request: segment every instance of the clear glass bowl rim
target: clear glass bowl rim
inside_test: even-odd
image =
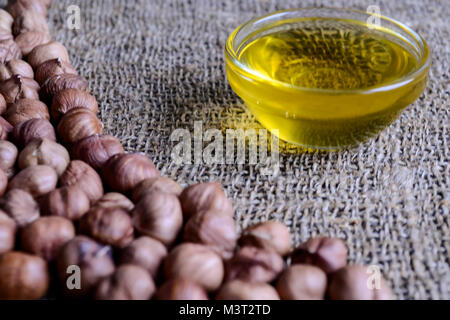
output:
[[[274,84],[290,89],[314,92],[335,93],[371,93],[379,91],[385,91],[404,86],[412,81],[429,67],[431,62],[431,55],[427,43],[419,34],[409,27],[402,23],[394,19],[385,16],[367,12],[362,10],[330,7],[306,7],[304,8],[296,8],[277,11],[263,16],[252,19],[242,24],[235,29],[228,38],[225,47],[225,53],[227,56],[237,68],[249,75],[251,75],[257,79],[268,81]],[[424,51],[420,53],[420,59],[416,70],[391,82],[369,88],[355,89],[330,89],[302,87],[276,80],[267,78],[244,65],[239,60],[233,47],[235,35],[245,27],[249,26],[269,17],[273,17],[291,12],[299,12],[309,10],[322,10],[333,10],[337,12],[345,12],[356,13],[375,16],[394,24],[410,33],[416,41],[416,43]]]

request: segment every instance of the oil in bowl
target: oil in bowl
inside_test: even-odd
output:
[[[281,139],[312,149],[336,149],[357,144],[376,134],[397,118],[403,109],[420,95],[426,84],[429,65],[428,48],[423,40],[410,29],[388,18],[380,18],[381,25],[368,24],[368,13],[357,11],[326,8],[309,8],[284,11],[253,20],[237,29],[229,38],[226,50],[227,74],[231,87],[243,100],[261,124],[270,129],[277,129]]]

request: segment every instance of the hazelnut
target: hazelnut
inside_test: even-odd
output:
[[[39,100],[39,84],[31,78],[22,77],[21,75],[15,75],[4,82],[0,83],[0,94],[2,94],[8,104],[13,103],[21,99],[30,99]]]
[[[247,246],[241,248],[226,264],[226,281],[230,281],[235,279],[239,279],[248,282],[270,282],[277,278],[279,274],[283,271],[284,266],[284,262],[281,256],[273,250],[268,250]]]
[[[350,265],[342,268],[331,274],[328,289],[328,295],[331,300],[388,300],[392,299],[392,293],[387,283],[383,278],[379,279],[379,283],[374,279],[373,283],[370,283],[371,278],[373,277],[373,273],[366,266]]]
[[[79,227],[81,232],[89,235],[101,242],[113,246],[122,248],[130,244],[134,237],[134,231],[131,219],[127,211],[121,208],[110,208],[94,207],[85,215],[84,215],[80,221]]]
[[[16,161],[18,153],[17,147],[15,145],[8,141],[0,140],[0,169],[5,172],[5,173],[9,179],[10,178],[14,175],[14,168]]]
[[[97,134],[101,134],[103,130],[103,126],[100,120],[96,116],[93,112],[88,109],[82,107],[72,109],[65,114],[61,120],[57,128],[57,132],[64,143],[70,145],[84,138]]]
[[[230,259],[236,246],[237,237],[234,219],[228,214],[222,211],[212,210],[200,212],[189,219],[184,228],[184,241],[204,244],[219,254],[225,259]]]
[[[0,256],[0,300],[33,300],[42,298],[46,293],[48,289],[50,280],[47,263],[42,258],[20,252],[9,252]]]
[[[123,265],[118,267],[114,273],[100,282],[96,290],[94,298],[98,300],[149,300],[155,291],[155,285],[150,275],[141,267],[133,265]]]
[[[70,62],[69,55],[66,48],[60,43],[55,41],[51,41],[51,42],[44,44],[38,46],[33,49],[28,56],[28,63],[35,69],[45,62],[49,60],[60,58],[62,60],[69,63]]]
[[[224,269],[222,259],[213,251],[202,245],[190,243],[183,243],[174,248],[167,257],[164,263],[164,273],[167,280],[177,278],[186,278],[196,283],[208,291],[214,291],[219,287],[222,282],[224,274]]]
[[[115,268],[110,247],[101,245],[88,237],[82,236],[76,236],[62,247],[57,256],[57,267],[60,283],[64,293],[74,297],[80,297],[87,296],[101,280],[113,274]],[[73,283],[69,283],[71,274],[68,268],[74,265],[79,267],[80,271],[79,275],[81,276],[79,289],[72,287]]]
[[[15,126],[20,123],[32,119],[42,119],[49,120],[50,117],[47,106],[39,100],[27,99],[21,99],[16,102],[10,105],[4,115],[5,119],[12,125]]]
[[[168,253],[166,248],[161,242],[149,237],[143,236],[136,239],[130,244],[125,248],[122,251],[119,258],[121,264],[130,264],[139,265],[150,273],[153,278],[157,277],[159,269],[163,261]]]
[[[40,94],[41,98],[45,101],[51,102],[53,97],[62,91],[68,89],[72,88],[73,89],[77,89],[81,91],[88,91],[88,84],[86,80],[79,75],[71,74],[57,74],[47,79],[41,88]]]
[[[172,194],[178,196],[182,193],[182,187],[176,182],[169,178],[165,177],[156,177],[152,178],[146,179],[139,183],[133,190],[132,197],[134,202],[138,202],[145,194],[151,193],[155,191],[160,192],[164,192]]]
[[[42,15],[42,16],[46,16],[47,12],[47,8],[50,6],[51,0],[9,0],[6,8],[13,18],[17,17],[21,14],[26,11],[30,11],[38,13]]]
[[[68,151],[61,145],[51,140],[45,138],[43,139],[37,139],[30,142],[21,152],[18,159],[18,167],[21,169],[36,165],[46,165],[52,167],[56,172],[59,177],[66,169],[70,161],[70,157]]]
[[[0,168],[0,196],[1,196],[5,193],[8,183],[8,178],[4,172]]]
[[[38,203],[34,199],[31,194],[23,190],[19,189],[14,189],[7,192],[0,200],[0,207],[16,222],[17,226],[21,228],[38,219],[40,215]]]
[[[298,263],[315,265],[322,269],[326,273],[331,273],[345,266],[347,258],[347,249],[343,241],[337,238],[317,237],[316,238],[312,238],[295,249],[291,256],[292,265]]]
[[[2,9],[0,9],[0,30],[11,34],[12,32],[12,27],[14,20],[14,19],[6,10]]]
[[[64,61],[60,58],[49,60],[43,63],[37,67],[35,80],[42,86],[48,79],[56,75],[69,74],[78,75],[78,74],[74,67],[68,62]]]
[[[103,185],[100,177],[97,172],[88,165],[82,161],[78,160],[72,160],[69,164],[65,172],[61,175],[60,180],[60,185],[65,186],[78,185],[84,192],[88,197],[92,204],[103,196]]]
[[[53,191],[46,195],[41,201],[41,208],[42,214],[63,217],[72,220],[78,220],[88,212],[90,207],[90,200],[80,187],[76,185],[72,185],[53,190]]]
[[[122,194],[113,192],[111,192],[106,194],[95,203],[96,208],[97,207],[108,208],[112,207],[115,208],[121,208],[127,211],[131,211],[134,209],[134,205],[127,197]]]
[[[282,300],[322,300],[325,296],[327,285],[327,276],[320,268],[310,265],[299,264],[291,266],[283,272],[278,281],[276,287],[276,288]]]
[[[52,167],[44,165],[38,165],[34,166],[28,167],[18,173],[10,182],[8,186],[9,189],[20,189],[24,190],[28,192],[33,196],[38,197],[48,193],[55,189],[58,181],[58,177],[55,171]]]
[[[39,256],[48,261],[54,260],[60,248],[68,241],[75,237],[75,229],[71,221],[61,217],[53,216],[51,217],[41,217],[25,227],[21,233],[21,242],[23,250],[24,250],[33,254]]]
[[[170,194],[158,192],[154,192],[143,197],[136,205],[132,213],[133,223],[139,233],[152,237],[160,241],[166,245],[172,244],[176,239],[183,223],[181,208],[178,198],[175,196]]]
[[[13,126],[2,117],[0,115],[0,140],[6,140],[13,129]]]
[[[266,249],[273,249],[279,254],[283,256],[289,253],[291,249],[291,243],[289,229],[283,224],[279,222],[275,221],[266,221],[247,228],[243,231],[238,243],[242,245],[248,245]]]
[[[59,121],[61,117],[65,114],[70,110],[74,108],[80,107],[84,107],[97,114],[98,110],[98,104],[95,98],[87,92],[81,90],[69,88],[62,91],[55,95],[53,99],[51,111],[52,119]]]
[[[183,215],[188,218],[201,211],[205,211],[210,209],[214,209],[222,211],[228,215],[233,216],[233,211],[231,201],[226,196],[221,185],[217,182],[210,182],[208,183],[201,183],[190,186],[184,189],[180,196],[180,200],[183,208]]]
[[[124,153],[124,150],[119,140],[109,135],[93,135],[78,141],[72,148],[72,155],[74,159],[79,159],[84,161],[91,165],[94,169],[98,170],[102,168],[105,163],[114,155]]]
[[[118,154],[113,156],[107,161],[102,169],[102,176],[107,184],[115,191],[124,193],[130,191],[138,184],[145,179],[159,176],[159,173],[151,160],[145,155],[137,153],[131,154]]]
[[[187,279],[175,278],[177,279],[171,279],[165,282],[158,290],[155,296],[157,300],[208,300],[208,296],[205,290],[194,282]]]
[[[49,34],[48,23],[47,25],[46,17],[37,12],[29,11],[23,11],[20,15],[16,16],[12,27],[13,35],[17,37],[21,34],[32,31],[36,31]]]
[[[45,44],[51,41],[51,37],[48,32],[38,31],[28,31],[20,34],[14,39],[21,51],[23,56],[27,56],[34,48],[40,45]]]
[[[2,37],[4,40],[0,40],[0,63],[3,64],[14,59],[18,59],[22,58],[22,53],[20,48],[17,44],[13,39],[5,39]]]
[[[264,283],[251,283],[240,280],[232,280],[234,281],[227,282],[221,287],[216,297],[217,300],[278,300],[280,299],[275,289],[271,285]]]
[[[56,141],[56,135],[54,129],[52,125],[48,120],[42,119],[30,119],[15,126],[12,133],[13,139],[19,147],[23,147],[27,145],[32,141],[36,139],[43,139],[45,138],[49,140]]]
[[[16,224],[13,219],[12,219],[4,212],[0,210],[0,255],[6,252],[10,251],[14,249],[15,241],[16,229]]]
[[[22,60],[18,59],[14,59],[6,63],[7,64],[0,65],[0,82],[6,81],[15,75],[20,75],[25,78],[30,78],[30,79],[34,78],[34,74],[33,70],[30,65],[26,62]]]

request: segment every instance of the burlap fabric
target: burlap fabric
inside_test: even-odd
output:
[[[449,157],[449,110],[450,30],[449,25],[450,7],[446,1],[382,1],[342,0],[336,1],[202,0],[54,0],[49,16],[53,36],[67,46],[73,63],[82,75],[88,79],[91,90],[100,103],[100,116],[107,132],[121,139],[126,149],[148,153],[163,174],[174,178],[183,184],[212,180],[220,181],[233,201],[239,228],[267,219],[275,219],[285,222],[291,229],[293,242],[298,243],[314,235],[330,235],[346,239],[351,262],[379,265],[392,286],[398,299],[450,298]],[[379,5],[383,14],[406,23],[424,36],[433,51],[433,63],[428,86],[423,95],[403,113],[401,117],[378,137],[352,150],[326,154],[296,153],[292,146],[282,146],[286,152],[280,156],[280,173],[275,176],[261,175],[257,165],[175,165],[171,158],[172,143],[169,136],[176,128],[186,128],[192,132],[195,121],[202,121],[204,128],[259,127],[246,111],[241,101],[231,90],[225,78],[223,49],[225,41],[234,28],[248,19],[280,9],[320,5],[364,9],[370,4]],[[67,7],[75,4],[81,8],[81,30],[70,30],[67,26]]]

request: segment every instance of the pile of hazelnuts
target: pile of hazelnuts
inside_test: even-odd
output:
[[[380,288],[373,290],[366,285],[370,274],[364,266],[347,266],[347,248],[341,240],[330,238],[313,238],[292,251],[289,230],[285,225],[274,221],[263,222],[245,229],[239,238],[236,231],[233,209],[220,184],[212,182],[193,185],[183,189],[177,182],[161,176],[151,160],[143,154],[125,152],[118,139],[103,133],[103,125],[97,117],[98,103],[88,91],[87,83],[70,64],[68,52],[62,44],[51,40],[46,20],[47,9],[52,0],[10,0],[6,10],[0,10],[0,274],[0,299],[38,299],[53,296],[102,299],[317,299],[387,299],[391,292],[383,279]]]

